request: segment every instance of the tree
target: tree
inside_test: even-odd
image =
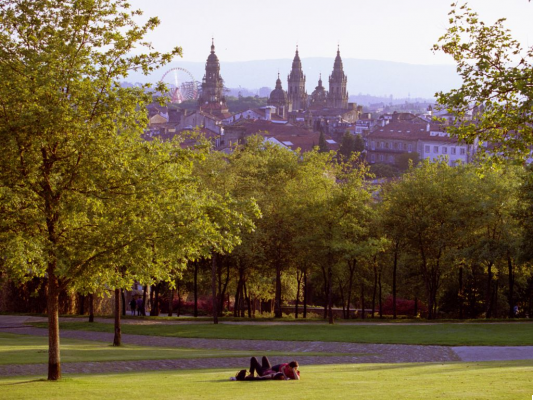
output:
[[[351,155],[354,150],[355,142],[354,136],[348,131],[346,131],[342,137],[342,141],[340,147],[338,151],[338,154],[343,156],[345,158],[343,159],[348,159],[352,156]]]
[[[447,31],[433,47],[434,51],[441,51],[452,56],[457,65],[457,70],[463,82],[460,88],[454,89],[447,93],[440,92],[436,94],[438,103],[456,115],[456,123],[448,128],[449,132],[470,144],[478,140],[491,146],[490,151],[493,160],[506,156],[527,158],[533,144],[533,128],[531,114],[533,103],[533,47],[524,51],[519,42],[512,38],[510,31],[504,28],[504,19],[499,19],[492,25],[487,25],[480,20],[476,12],[464,5],[453,4],[449,19],[450,25]],[[470,113],[476,120],[475,125],[469,120]]]
[[[133,174],[147,152],[153,159],[159,153],[139,139],[147,119],[143,105],[151,100],[144,88],[121,88],[118,81],[134,68],[147,73],[181,53],[181,48],[176,48],[166,55],[156,52],[142,41],[144,35],[158,25],[158,18],[151,18],[145,25],[139,26],[133,20],[141,11],[131,11],[125,0],[105,1],[52,0],[48,1],[12,0],[0,3],[0,136],[3,146],[0,168],[0,181],[2,206],[1,247],[7,251],[5,265],[15,277],[47,276],[48,285],[49,355],[48,379],[56,380],[61,377],[58,318],[58,295],[60,288],[90,274],[88,268],[104,258],[123,251],[134,242],[128,230],[122,229],[130,223],[141,223],[141,214],[120,213],[119,203],[129,200],[124,210],[135,210],[135,193],[145,193],[137,184],[149,175],[145,165],[141,177]],[[131,55],[133,50],[148,46],[149,54]],[[181,164],[185,159],[175,158]]]
[[[328,145],[323,132],[321,131],[319,136],[318,147],[320,152],[328,152],[329,150]]]
[[[466,176],[460,167],[451,167],[444,161],[433,163],[425,161],[384,190],[383,199],[389,227],[392,222],[398,222],[392,227],[394,231],[389,234],[390,239],[400,245],[399,236],[403,234],[409,251],[416,255],[419,273],[425,285],[429,320],[436,317],[438,295],[442,284],[442,280],[449,272],[453,264],[453,253],[458,241],[473,215],[470,188],[466,181],[461,178]]]

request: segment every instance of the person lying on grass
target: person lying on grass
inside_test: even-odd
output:
[[[262,380],[266,379],[281,380],[288,380],[292,379],[296,380],[300,379],[299,365],[297,361],[292,361],[289,363],[280,364],[273,366],[271,366],[270,362],[266,356],[263,356],[261,365],[258,361],[256,357],[251,357],[250,362],[250,374],[246,377],[246,370],[242,370],[235,376],[233,380]],[[258,376],[254,376],[256,372]]]

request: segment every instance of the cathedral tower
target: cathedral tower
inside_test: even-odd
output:
[[[338,108],[347,109],[348,107],[347,78],[343,70],[343,64],[340,55],[340,51],[338,47],[337,55],[335,59],[333,71],[329,78],[328,107],[334,108]]]
[[[199,99],[199,103],[200,109],[212,114],[215,115],[228,111],[223,93],[224,82],[220,74],[220,64],[215,52],[214,40],[213,39],[210,54],[207,59],[205,70],[205,74],[202,81],[200,98]]]
[[[307,109],[307,94],[305,91],[305,82],[306,78],[302,70],[302,66],[297,47],[295,56],[292,65],[292,69],[288,77],[288,98],[290,103],[292,103],[292,109],[294,110]]]
[[[276,84],[275,89],[271,92],[267,105],[276,106],[277,114],[285,118],[287,117],[287,112],[291,111],[290,104],[288,98],[287,93],[283,90],[281,80],[278,71],[278,79],[276,80]]]

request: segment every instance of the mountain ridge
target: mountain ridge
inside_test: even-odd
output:
[[[381,96],[433,98],[436,92],[449,90],[460,86],[461,82],[454,65],[439,64],[433,65],[411,64],[391,61],[371,60],[347,58],[343,60],[344,71],[348,78],[347,88],[350,95],[367,94]],[[268,87],[273,89],[279,72],[283,88],[287,90],[287,77],[292,65],[292,59],[273,59],[269,60],[261,60],[220,62],[221,68],[221,74],[225,82],[225,86],[235,88],[241,87],[251,90],[257,90],[262,87]],[[322,74],[323,85],[328,89],[328,78],[333,68],[334,58],[320,57],[301,58],[303,71],[306,76],[306,91],[310,95],[318,83],[319,75]],[[161,79],[165,71],[175,67],[180,67],[189,71],[197,81],[201,81],[205,71],[205,62],[175,61],[147,77],[139,73],[131,73],[125,80],[144,83],[149,82],[155,82]]]

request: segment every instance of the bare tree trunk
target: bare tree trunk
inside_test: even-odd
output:
[[[299,300],[301,287],[301,283],[303,275],[303,272],[297,270],[297,290],[295,302],[295,316],[296,320],[298,318],[299,308]]]
[[[80,315],[84,315],[85,311],[85,300],[86,296],[84,295],[79,294],[78,297],[78,314]]]
[[[147,295],[148,285],[145,285],[143,289],[143,295],[141,309],[141,314],[142,316],[146,316],[146,301]]]
[[[122,304],[121,302],[122,308],[122,316],[125,316],[126,314],[126,304],[124,290],[120,288],[121,296]]]
[[[393,271],[392,293],[393,295],[393,319],[397,319],[397,306],[396,308],[397,302],[397,268],[398,262],[399,240],[397,240],[395,246],[394,256]]]
[[[463,320],[463,303],[464,299],[463,282],[463,266],[461,265],[459,269],[459,291],[458,295],[459,305],[459,318]]]
[[[179,317],[181,314],[181,297],[180,286],[180,282],[178,279],[177,286],[177,296],[178,300],[177,311],[177,316]]]
[[[378,281],[379,293],[378,297],[379,307],[379,318],[382,319],[383,317],[382,295],[382,278],[381,267],[378,274]]]
[[[174,292],[175,294],[174,289],[171,289],[169,298],[168,303],[168,316],[171,317],[172,317],[173,313],[173,306]]]
[[[114,335],[113,346],[121,346],[121,331],[120,320],[121,302],[120,289],[116,288],[115,291],[114,324]]]
[[[246,281],[245,281],[243,286],[245,298],[246,300],[248,312],[248,318],[251,318],[251,303],[249,295],[247,290]]]
[[[486,298],[486,302],[485,306],[486,310],[486,319],[491,318],[492,310],[492,276],[493,278],[492,269],[492,262],[489,262],[487,274],[487,283],[486,287],[487,289]]]
[[[212,269],[211,278],[212,294],[213,316],[213,322],[214,324],[218,324],[218,316],[217,293],[217,281],[216,277],[217,273],[217,266],[216,255],[213,251],[212,256]]]
[[[509,308],[509,318],[513,318],[515,317],[514,312],[514,280],[513,263],[510,255],[508,250],[507,255],[508,272],[509,292],[508,298]]]
[[[198,286],[197,282],[199,265],[198,266],[199,261],[195,261],[194,264],[194,282],[193,286],[194,298],[194,317],[198,317]]]
[[[94,294],[91,293],[89,296],[89,322],[92,323],[94,322]]]
[[[49,330],[49,350],[48,373],[48,380],[59,380],[61,376],[60,349],[59,324],[58,310],[59,306],[59,287],[57,278],[55,275],[55,269],[56,265],[55,260],[48,263],[48,282],[47,307]]]
[[[281,301],[281,268],[280,261],[276,259],[276,273],[275,294],[275,311],[274,309],[275,318],[281,318],[282,316]]]
[[[308,289],[307,271],[308,270],[304,271],[304,291],[303,318],[306,319],[307,315],[307,307]]]
[[[378,282],[377,275],[377,268],[375,260],[374,260],[373,264],[374,278],[373,290],[372,301],[372,305],[371,318],[374,318],[375,310],[376,297],[377,287],[377,280]]]
[[[365,319],[365,305],[364,288],[364,284],[362,281],[361,286],[361,303],[362,315],[362,319]]]
[[[333,303],[332,292],[332,269],[330,265],[328,268],[328,306],[329,324],[334,324],[334,318],[332,308]]]

